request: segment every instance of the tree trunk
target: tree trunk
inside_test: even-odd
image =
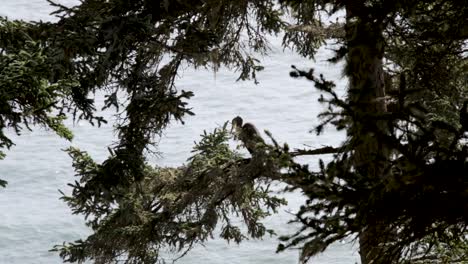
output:
[[[353,105],[355,112],[358,117],[352,124],[348,131],[348,135],[354,143],[353,167],[366,177],[377,180],[382,178],[384,173],[382,163],[389,154],[384,145],[378,141],[375,135],[375,130],[369,129],[368,123],[360,122],[359,116],[364,117],[369,113],[373,114],[386,112],[384,79],[382,58],[384,53],[384,43],[382,34],[383,27],[379,20],[374,18],[372,12],[366,12],[366,8],[362,1],[346,1],[346,42],[348,50],[346,74],[349,78],[348,100]],[[382,246],[387,239],[381,237],[384,226],[375,222],[372,226],[368,225],[359,235],[361,264],[382,263],[378,257],[382,251]],[[377,121],[375,125],[381,132],[387,133],[388,129],[386,123]]]

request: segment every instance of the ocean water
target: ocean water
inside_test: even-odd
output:
[[[255,124],[261,130],[268,129],[279,142],[287,142],[291,147],[337,145],[344,139],[344,135],[330,128],[321,137],[309,132],[318,122],[316,115],[325,109],[317,101],[319,94],[309,81],[290,79],[289,72],[291,63],[303,68],[315,67],[317,71],[336,82],[338,91],[344,92],[347,81],[341,77],[340,65],[331,65],[325,61],[332,54],[328,47],[321,49],[314,61],[304,59],[290,51],[282,49],[280,37],[271,37],[272,53],[262,59],[265,70],[258,75],[260,83],[256,86],[252,81],[236,82],[237,73],[222,68],[217,74],[204,70],[183,69],[177,82],[178,88],[193,91],[195,96],[189,103],[196,115],[185,119],[185,125],[173,123],[166,131],[159,142],[160,156],[149,156],[150,163],[166,166],[176,166],[182,164],[189,156],[194,141],[198,140],[203,130],[209,131],[238,115]],[[31,131],[24,131],[20,137],[12,135],[16,144],[7,154],[6,160],[0,161],[0,178],[6,179],[9,183],[6,189],[0,189],[0,264],[47,263],[63,263],[57,254],[47,251],[55,245],[85,237],[89,232],[81,216],[72,215],[68,207],[60,200],[59,189],[69,193],[68,183],[74,181],[74,173],[71,167],[71,159],[62,150],[70,146],[75,146],[87,151],[98,161],[103,161],[108,153],[106,148],[116,140],[112,122],[114,113],[110,111],[101,113],[111,121],[99,129],[84,122],[68,123],[76,135],[72,143],[59,138],[51,132],[38,127]],[[262,240],[249,240],[239,245],[229,244],[217,238],[195,248],[177,263],[209,264],[222,263],[298,263],[298,251],[294,250],[276,254],[275,249],[278,242],[275,237],[267,237]],[[49,14],[53,10],[45,0],[0,0],[0,16],[6,16],[11,19],[36,20],[54,20]],[[309,262],[320,264],[345,264],[358,262],[357,246],[350,242],[333,245],[323,253]],[[281,209],[279,214],[266,219],[267,226],[276,230],[278,234],[289,234],[295,231],[295,226],[286,223],[292,218],[289,212],[294,212],[304,200],[300,193],[284,194],[289,202],[288,206]],[[63,4],[70,5],[78,2],[74,0],[61,0]],[[317,158],[303,161],[316,165]],[[99,93],[96,97],[98,105],[103,103]],[[169,259],[178,255],[169,255]]]

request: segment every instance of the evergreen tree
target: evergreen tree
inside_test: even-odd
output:
[[[102,89],[107,95],[105,108],[122,106],[120,97],[128,100],[117,128],[119,143],[111,149],[108,159],[98,165],[87,153],[71,147],[68,151],[79,179],[72,184],[73,194],[62,197],[76,214],[84,215],[93,232],[88,238],[55,248],[66,262],[82,262],[90,259],[97,263],[111,263],[122,259],[127,263],[153,263],[160,260],[160,249],[167,248],[183,251],[212,237],[214,228],[220,224],[222,238],[240,243],[246,237],[259,238],[274,231],[266,228],[260,221],[286,201],[271,194],[268,185],[272,180],[288,183],[288,190],[299,189],[309,198],[295,217],[302,226],[294,235],[282,236],[278,251],[297,246],[302,248],[301,261],[305,262],[312,256],[325,250],[331,243],[353,236],[358,236],[362,263],[385,263],[466,260],[467,189],[467,151],[465,133],[467,129],[466,73],[467,3],[462,1],[351,1],[347,0],[327,1],[208,1],[87,0],[72,8],[55,4],[60,21],[52,23],[28,23],[1,19],[0,24],[1,105],[5,108],[0,113],[0,147],[9,147],[13,144],[2,132],[11,126],[20,134],[22,125],[43,124],[70,140],[72,135],[61,123],[68,113],[75,118],[99,123],[106,121],[96,115],[91,93]],[[323,94],[320,101],[328,106],[316,131],[320,134],[326,124],[347,132],[348,139],[342,146],[294,150],[270,137],[271,144],[259,140],[250,159],[243,157],[226,143],[232,135],[226,125],[204,136],[194,147],[194,156],[178,168],[153,167],[146,164],[146,154],[154,149],[153,139],[161,133],[170,121],[183,121],[184,116],[192,114],[187,102],[193,94],[188,91],[178,91],[173,81],[181,65],[216,69],[223,66],[238,70],[240,80],[251,78],[262,68],[254,54],[267,54],[268,44],[265,35],[284,32],[284,45],[293,47],[300,54],[311,58],[327,37],[335,39],[340,47],[330,62],[346,60],[345,75],[350,80],[346,98],[340,98],[334,91],[334,83],[294,66],[290,76],[308,78]],[[334,160],[327,164],[320,162],[320,171],[315,171],[295,161],[293,157],[334,153]],[[345,22],[328,25],[321,20],[320,13],[334,14],[345,10]],[[232,213],[239,215],[247,228],[244,233],[229,218]],[[296,20],[292,24],[282,20],[287,12]]]

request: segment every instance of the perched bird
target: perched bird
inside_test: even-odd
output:
[[[243,124],[243,120],[239,115],[232,120],[232,126],[231,133],[234,129],[234,134],[236,139],[238,139],[243,142],[244,146],[246,147],[250,154],[254,154],[258,143],[264,143],[264,141],[260,134],[254,125],[250,123]]]

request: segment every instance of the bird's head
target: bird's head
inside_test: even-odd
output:
[[[239,116],[238,116],[234,118],[231,123],[232,124],[231,131],[232,132],[234,130],[238,129],[242,127],[243,121],[241,117]]]

